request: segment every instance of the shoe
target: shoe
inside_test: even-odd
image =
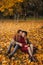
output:
[[[4,54],[6,54],[6,56],[11,52],[9,51],[8,53],[8,51]]]
[[[12,57],[13,56],[9,54],[8,56],[10,60]]]
[[[33,57],[31,57],[31,63],[32,61],[37,62],[38,60]]]
[[[8,56],[8,53],[3,54],[6,56]]]

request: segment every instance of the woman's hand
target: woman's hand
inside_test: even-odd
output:
[[[25,45],[25,47],[28,47],[28,45]]]
[[[22,48],[22,44],[19,43],[19,44]]]
[[[22,44],[18,42],[15,43],[18,44],[21,48],[22,46]]]

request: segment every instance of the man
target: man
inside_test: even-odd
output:
[[[7,54],[9,57],[10,58],[11,58],[19,47],[20,46],[22,45],[18,43],[20,38],[22,34],[22,30],[18,30],[16,34],[11,42],[9,48],[8,46]],[[12,52],[10,52],[13,45],[14,49]]]

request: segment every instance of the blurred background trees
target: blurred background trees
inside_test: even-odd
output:
[[[1,17],[1,16],[7,18],[5,17],[10,18],[8,17],[18,19],[20,18],[24,18],[25,19],[29,17],[42,17],[43,15],[43,0],[0,0],[0,19]]]

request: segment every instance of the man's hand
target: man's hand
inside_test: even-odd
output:
[[[30,46],[29,43],[28,46]]]

